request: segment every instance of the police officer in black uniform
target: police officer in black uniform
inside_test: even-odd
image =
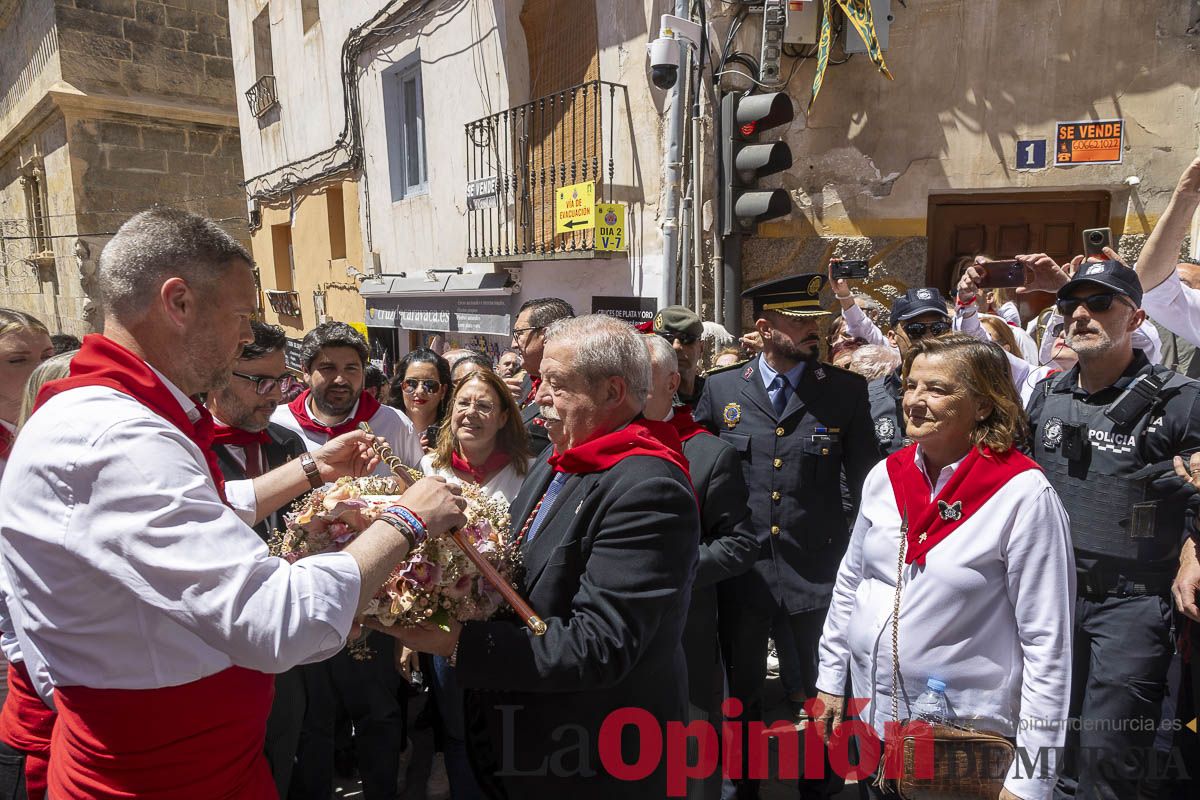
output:
[[[657,311],[652,322],[652,333],[664,338],[671,344],[677,356],[680,384],[676,395],[680,403],[694,407],[702,392],[705,378],[700,374],[700,364],[702,353],[703,322],[697,314],[684,306],[672,305]]]
[[[1171,458],[1200,449],[1200,383],[1148,362],[1141,351],[1133,349],[1130,336],[1146,316],[1140,308],[1142,291],[1136,272],[1118,261],[1083,262],[1075,276],[1058,291],[1058,306],[1066,321],[1066,340],[1079,356],[1077,367],[1038,383],[1029,404],[1033,455],[1058,492],[1070,517],[1077,565],[1077,594],[1071,712],[1081,723],[1068,730],[1067,747],[1055,796],[1134,799],[1147,764],[1153,764],[1153,746],[1174,645],[1170,588],[1178,566],[1181,543],[1190,533],[1200,497],[1175,474]]]
[[[889,320],[890,330],[889,337],[898,349],[902,360],[912,342],[927,335],[938,336],[952,332],[952,324],[944,298],[937,288],[918,288],[909,290],[893,302]],[[901,371],[899,366],[893,373],[869,382],[868,391],[871,416],[878,445],[885,456],[907,445],[901,404],[902,400]]]
[[[766,645],[773,615],[781,608],[786,612],[801,659],[806,694],[816,697],[817,649],[836,573],[848,542],[848,527],[841,503],[840,476],[843,469],[856,502],[867,473],[879,458],[863,377],[818,361],[821,318],[828,315],[818,297],[826,278],[812,273],[776,280],[750,288],[742,296],[752,298],[756,328],[764,341],[763,353],[748,362],[709,374],[694,417],[738,451],[749,493],[752,523],[761,547],[753,570],[721,584],[721,631],[732,695],[743,701],[746,719],[761,719],[761,695],[766,672]],[[823,796],[839,782],[827,777],[827,782],[801,781],[801,795]],[[757,797],[757,783],[743,780],[738,787],[740,797]]]
[[[535,396],[540,382],[540,368],[544,346],[544,331],[553,322],[574,316],[573,307],[564,300],[557,298],[535,298],[524,303],[519,310],[512,329],[511,347],[519,352],[522,357],[525,374],[518,388],[507,380],[511,389],[516,390],[516,398],[529,439],[529,448],[536,460],[551,444]]]

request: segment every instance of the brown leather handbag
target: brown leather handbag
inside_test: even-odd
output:
[[[903,768],[899,779],[885,779],[886,746],[877,771],[876,785],[891,788],[904,800],[997,800],[1015,755],[1015,743],[999,733],[949,724],[931,724],[933,775],[928,778],[918,778],[915,762],[922,745],[912,734],[906,735],[891,746],[902,747]],[[900,671],[898,651],[900,602],[903,578],[904,555],[907,541],[907,520],[906,515],[901,531],[893,615],[892,647],[893,659],[892,688],[892,717],[899,722],[899,701]]]

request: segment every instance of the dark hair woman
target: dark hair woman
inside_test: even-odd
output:
[[[437,438],[436,432],[432,428],[442,423],[450,394],[451,374],[448,362],[429,348],[418,348],[405,355],[397,365],[396,377],[391,386],[389,404],[400,409],[408,416],[421,439],[421,445],[427,451],[432,449]]]

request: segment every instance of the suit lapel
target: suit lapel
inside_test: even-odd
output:
[[[510,508],[510,536],[515,538],[524,527],[533,508],[546,491],[553,474],[551,469],[546,462],[535,462],[531,463],[531,468],[522,485],[522,490],[514,500]]]
[[[229,481],[242,480],[246,479],[246,475],[243,468],[231,454],[225,445],[214,445],[213,450],[217,456],[220,469],[225,480]]]
[[[776,420],[776,413],[764,386],[763,385],[760,370],[760,361],[756,359],[749,364],[743,371],[742,375],[744,382],[742,397],[748,400],[763,411],[770,419]]]
[[[808,396],[810,392],[815,390],[813,373],[815,364],[811,363],[806,365],[801,375],[798,387],[791,393],[783,414],[779,420],[783,420],[794,414],[803,412],[806,404],[804,398]],[[815,369],[820,369],[820,365],[816,365]]]

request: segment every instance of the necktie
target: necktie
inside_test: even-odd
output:
[[[525,537],[526,541],[532,541],[549,512],[568,477],[567,473],[560,472],[555,474],[536,510],[533,520]]]
[[[261,451],[261,445],[256,442],[245,444],[244,448],[246,465],[245,471],[248,478],[253,479],[263,474]]]
[[[790,384],[787,378],[783,374],[779,374],[772,382],[771,386],[774,393],[772,403],[777,416],[782,416],[787,404],[790,388]]]

